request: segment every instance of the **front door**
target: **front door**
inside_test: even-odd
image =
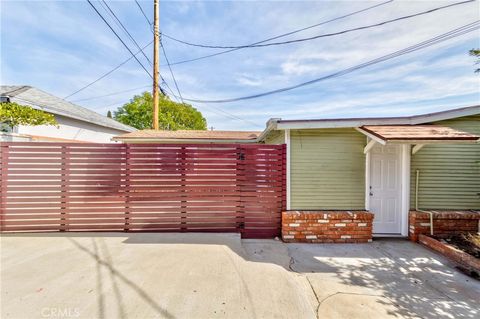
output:
[[[369,210],[374,213],[373,230],[373,234],[381,234],[392,235],[401,233],[401,149],[400,145],[388,145],[384,146],[377,144],[372,148],[370,158],[370,182],[369,191],[370,201]]]

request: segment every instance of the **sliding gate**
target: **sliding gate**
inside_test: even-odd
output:
[[[136,231],[207,232],[241,232],[242,236],[251,238],[272,237],[279,235],[281,212],[285,205],[285,145],[238,144],[129,144],[58,143],[1,142],[0,174],[1,182],[0,225],[2,232],[45,231]]]

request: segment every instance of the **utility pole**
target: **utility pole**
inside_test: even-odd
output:
[[[159,127],[159,122],[158,124],[159,118],[159,44],[160,40],[159,27],[159,0],[154,0],[154,40],[153,63],[153,129],[158,131]]]

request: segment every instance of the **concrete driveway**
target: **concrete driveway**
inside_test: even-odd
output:
[[[415,244],[402,240],[379,240],[369,244],[322,245],[286,244],[272,240],[241,240],[237,234],[104,234],[97,233],[58,234],[4,235],[1,239],[1,318],[8,318],[380,318],[384,317],[401,318],[475,318],[479,316],[480,283],[462,274],[441,257]]]

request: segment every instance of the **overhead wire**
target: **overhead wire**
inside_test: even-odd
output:
[[[86,85],[64,97],[63,99],[67,99],[77,94],[91,86],[109,75],[120,68],[121,67],[128,62],[133,59],[133,56],[130,56],[130,57],[109,71],[105,73],[93,81],[92,81]],[[143,50],[147,47],[153,43],[153,39],[152,41],[148,43],[144,46],[142,48]],[[141,51],[142,50],[138,50],[134,55],[138,55]]]
[[[256,126],[262,126],[257,123],[244,119],[233,114],[225,111],[219,108],[209,105],[203,105],[212,109],[213,112],[218,114],[218,112],[223,113],[222,115],[227,117],[231,119],[243,121],[247,123],[252,124]],[[166,50],[162,41],[161,41],[160,45],[164,56],[168,66],[173,80],[182,103],[184,103],[179,87],[172,69],[167,55]],[[140,4],[135,0],[136,3],[146,20],[150,27],[151,23]],[[165,79],[162,78],[163,83],[167,86],[167,88],[170,92],[176,99],[176,97],[173,91],[169,86]],[[153,30],[152,31],[153,34]]]
[[[99,16],[115,35],[129,52],[132,56],[151,78],[153,79],[153,77],[150,73],[140,61],[128,46],[108,22],[105,18],[98,10],[93,4],[90,0],[86,0]],[[162,94],[165,94],[165,92],[159,85],[159,88]],[[142,52],[143,54],[143,50],[139,47]]]
[[[166,34],[163,34],[163,36],[174,41],[187,45],[196,47],[216,49],[235,49],[254,48],[283,45],[302,42],[309,41],[321,38],[335,36],[352,32],[357,31],[373,28],[408,19],[432,13],[441,10],[473,2],[476,0],[468,0],[431,9],[413,14],[408,15],[388,20],[382,22],[364,26],[348,29],[336,32],[329,33],[303,38],[290,40],[286,41],[266,43],[260,44],[253,44],[237,46],[209,45],[194,43],[189,42],[177,39]]]
[[[108,10],[116,21],[117,21],[120,26],[138,49],[140,50],[142,54],[152,67],[153,64],[149,58],[141,48],[140,46],[134,38],[114,12],[105,0],[101,0],[105,5]]]
[[[79,99],[75,100],[70,101],[72,102],[76,102],[92,100],[100,98],[112,96],[121,94],[134,91],[152,86],[149,84],[150,85],[145,85],[143,86],[116,92],[105,94],[103,95],[86,98]]]
[[[251,44],[258,44],[262,43],[283,37],[303,31],[323,25],[329,23],[352,16],[378,7],[385,5],[394,1],[395,0],[390,0],[359,10],[315,24],[286,33],[256,42]],[[134,56],[130,56],[130,57],[112,69],[86,85],[64,97],[66,99],[81,92],[96,83],[105,78],[134,58]],[[174,65],[187,63],[192,62],[238,50],[240,49],[232,49],[192,59],[180,61],[170,63],[169,62],[170,66]],[[154,31],[150,28],[152,24],[139,2],[135,0],[137,6],[146,20],[149,25],[150,30],[153,32]],[[136,56],[144,50],[153,43],[153,39],[134,54]],[[167,66],[167,64],[161,66]]]
[[[361,9],[361,10],[354,11],[350,13],[324,21],[305,27],[298,29],[272,37],[259,41],[253,43],[250,45],[254,45],[263,43],[280,38],[297,33],[310,29],[333,22],[367,11],[390,3],[395,0],[388,0],[388,1]],[[239,50],[244,48],[235,48],[231,49],[190,59],[172,62],[171,65],[175,65],[198,61],[204,59],[221,55]]]
[[[139,9],[145,18],[150,27],[152,24],[152,22],[151,22],[146,14],[143,9],[139,2],[136,0],[134,0]]]
[[[128,46],[113,28],[93,4],[90,0],[86,0],[94,10],[97,14],[109,28],[115,35],[123,45],[135,59],[138,63],[151,78],[153,78],[151,74],[150,73],[132,51]]]
[[[473,22],[447,32],[432,38],[408,47],[363,63],[325,76],[291,86],[247,96],[233,98],[213,100],[207,100],[195,98],[185,98],[183,99],[190,102],[205,103],[226,103],[252,99],[288,91],[312,84],[329,79],[341,76],[369,66],[382,62],[431,46],[479,29],[480,28],[479,19]]]

